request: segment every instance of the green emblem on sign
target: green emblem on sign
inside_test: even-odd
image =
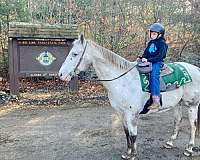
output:
[[[46,51],[42,52],[37,58],[36,56],[36,61],[37,59],[40,63],[41,64],[46,66],[51,65],[54,60],[56,60],[56,59],[50,52]]]

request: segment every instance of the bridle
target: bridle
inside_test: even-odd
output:
[[[82,54],[79,60],[79,61],[76,66],[74,70],[74,73],[76,73],[76,71],[78,68],[82,60],[85,53],[87,47],[88,41],[86,41],[86,45],[85,46]]]
[[[133,65],[132,67],[122,74],[114,78],[110,79],[104,79],[100,80],[100,79],[95,80],[89,79],[91,80],[85,80],[88,81],[102,81],[100,82],[107,81],[113,81],[118,79],[122,77],[132,70],[132,69],[136,67],[137,64]],[[85,46],[82,54],[80,58],[78,63],[77,64],[73,72],[73,75],[70,71],[70,76],[75,76],[76,74],[76,72],[82,60],[86,50],[88,43],[88,41],[86,41],[86,45]]]

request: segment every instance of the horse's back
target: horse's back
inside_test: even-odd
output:
[[[177,63],[185,67],[185,68],[188,72],[192,78],[192,81],[200,82],[200,68],[192,64],[191,64],[184,62],[174,62]]]
[[[197,102],[199,102],[200,98],[200,84],[199,86],[200,82],[200,68],[194,65],[188,63],[182,62],[178,62],[176,63],[180,64],[185,67],[186,71],[187,70],[190,75],[192,79],[192,82],[185,85],[183,89],[184,89],[183,96],[182,98],[185,102],[186,105],[186,102],[193,102],[195,100]]]

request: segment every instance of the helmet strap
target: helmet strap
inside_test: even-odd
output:
[[[162,35],[162,34],[158,32],[157,31],[158,35],[156,39],[160,38]]]

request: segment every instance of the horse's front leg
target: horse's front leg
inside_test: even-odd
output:
[[[122,155],[122,159],[123,157],[124,159],[129,155],[131,155],[131,142],[129,134],[128,127],[125,125],[123,125],[125,134],[126,135],[127,145],[127,150],[126,155]]]
[[[126,154],[122,155],[122,159],[127,160],[134,160],[136,157],[137,152],[136,149],[136,145],[137,129],[137,118],[129,115],[126,115],[126,117],[124,117],[124,123],[123,121],[124,129],[127,141],[127,150]]]

